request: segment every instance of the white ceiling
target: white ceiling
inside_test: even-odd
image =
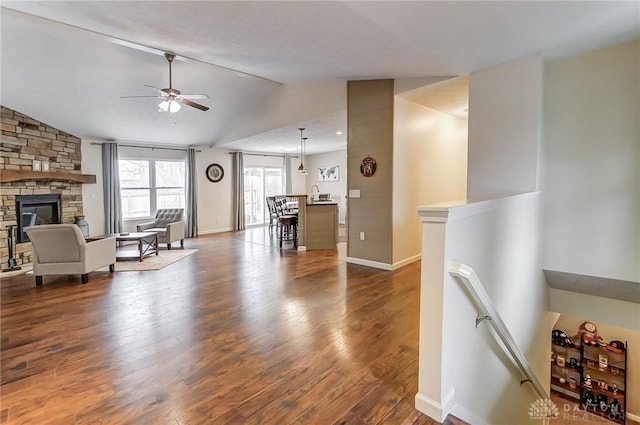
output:
[[[287,125],[261,132],[247,124],[267,115],[284,84],[295,84],[381,78],[407,78],[466,75],[483,68],[538,53],[553,59],[640,38],[640,2],[597,1],[543,2],[444,2],[430,1],[326,2],[112,1],[63,2],[3,1],[1,14],[2,104],[79,136],[88,138],[185,145],[215,145],[267,152],[281,152],[284,145],[300,142],[297,127],[307,127],[310,139],[309,150],[332,150],[346,141],[346,135],[336,139],[336,126],[346,127],[346,98],[332,113],[310,118],[301,111],[293,112]],[[206,113],[188,107],[174,115],[156,113],[156,99],[119,99],[124,95],[152,95],[144,85],[168,86],[168,68],[164,57],[112,42],[115,38],[162,51],[172,51],[194,60],[174,62],[173,85],[184,93],[207,93],[212,99],[198,102],[211,107]]]

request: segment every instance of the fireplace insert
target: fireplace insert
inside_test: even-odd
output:
[[[59,194],[49,194],[45,195],[16,195],[17,240],[17,243],[29,242],[29,238],[23,229],[30,226],[46,224],[57,224],[61,222],[61,203]]]

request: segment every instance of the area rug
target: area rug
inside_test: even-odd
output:
[[[160,250],[157,256],[155,255],[151,255],[144,258],[142,262],[135,260],[117,261],[115,265],[115,271],[136,271],[159,270],[194,253],[198,251],[197,249],[176,249],[172,250]]]

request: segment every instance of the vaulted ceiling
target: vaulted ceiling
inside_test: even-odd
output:
[[[570,2],[408,2],[390,1],[368,2],[271,2],[167,1],[149,2],[3,1],[1,13],[1,104],[84,138],[184,145],[222,145],[260,151],[279,151],[299,140],[298,126],[316,129],[309,143],[309,152],[333,150],[346,142],[346,134],[336,138],[336,130],[346,131],[346,80],[389,78],[399,79],[465,75],[486,67],[539,53],[548,58],[557,58],[640,38],[640,3],[636,1]],[[211,98],[199,102],[211,108],[207,113],[186,106],[177,114],[157,113],[157,98],[121,99],[126,95],[154,95],[146,85],[168,87],[168,66],[163,51],[172,51],[186,59],[173,62],[173,86],[185,93],[207,93]]]

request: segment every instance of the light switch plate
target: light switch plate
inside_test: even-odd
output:
[[[350,190],[349,191],[349,197],[352,198],[360,198],[360,190],[354,189]]]

